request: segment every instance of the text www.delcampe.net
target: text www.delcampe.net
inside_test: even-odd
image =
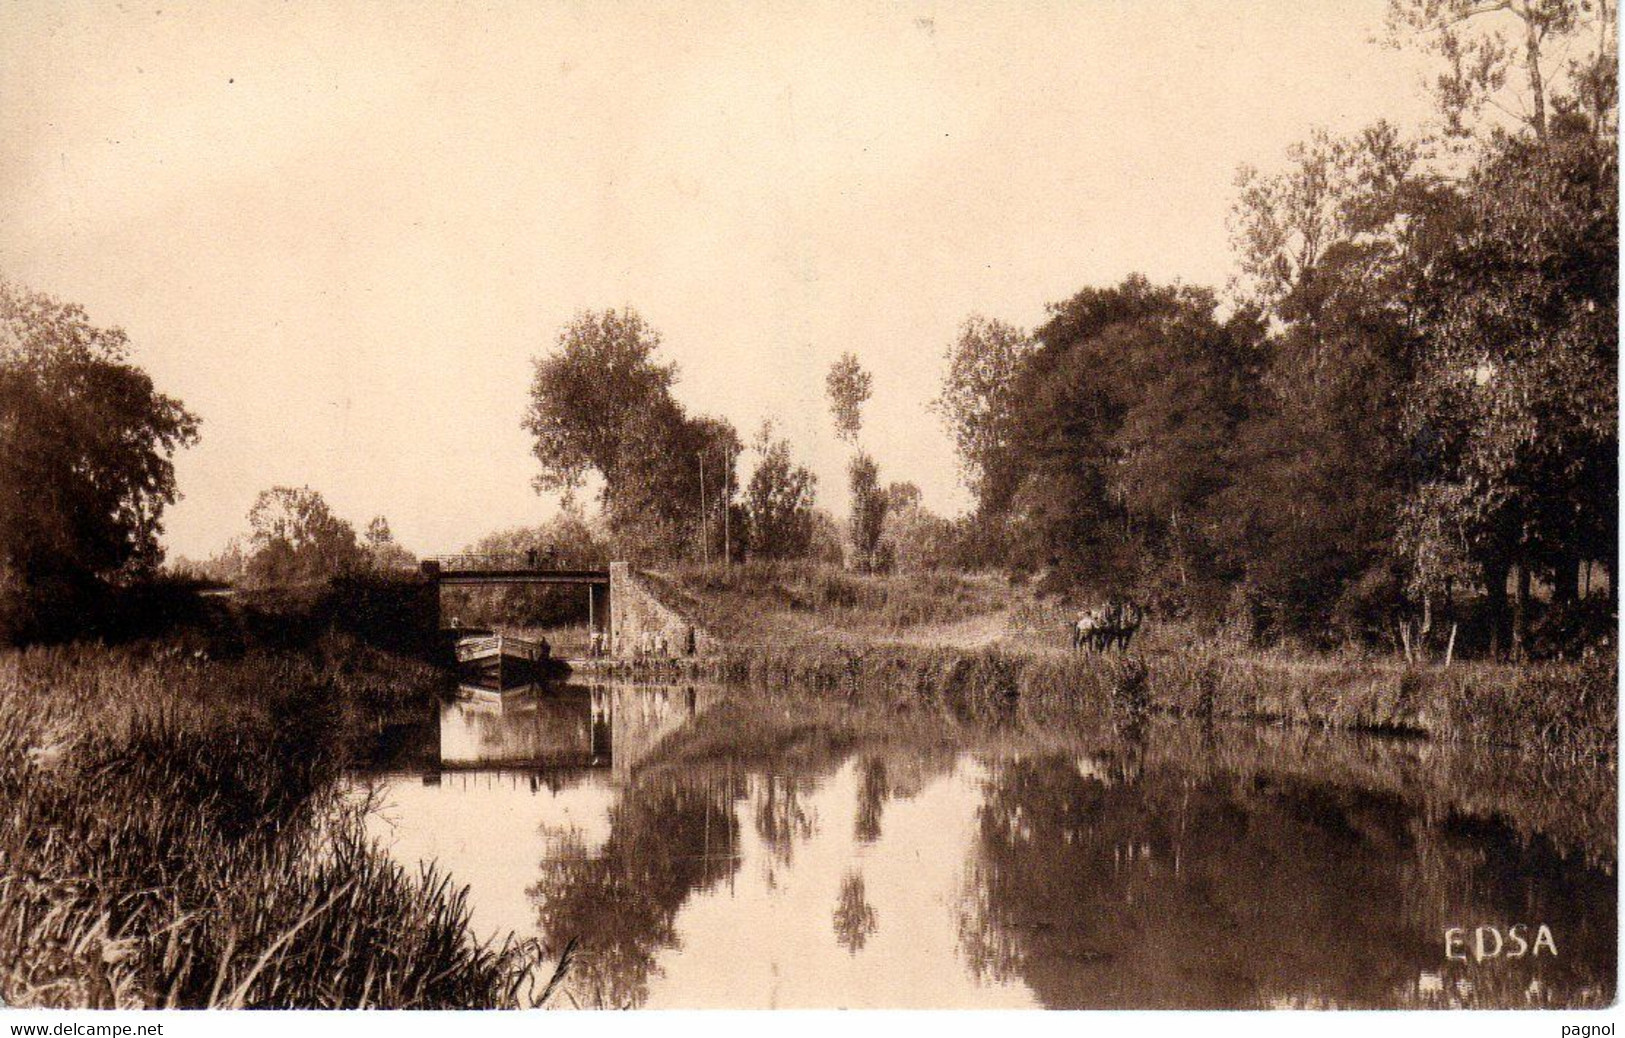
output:
[[[37,1036],[41,1038],[150,1038],[161,1038],[164,1032],[162,1023],[146,1025],[57,1023],[53,1024],[17,1024],[8,1026],[11,1036]]]

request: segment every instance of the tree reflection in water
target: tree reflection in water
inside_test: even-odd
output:
[[[610,835],[597,855],[587,853],[579,839],[561,841],[556,853],[543,862],[541,877],[528,893],[538,910],[540,929],[557,949],[573,938],[578,942],[569,977],[569,991],[583,1006],[634,1007],[646,999],[648,978],[658,952],[678,943],[673,924],[678,911],[693,892],[710,888],[733,873],[737,865],[738,828],[733,805],[744,789],[728,774],[683,775],[661,772],[629,786],[610,811]]]
[[[1030,756],[993,763],[979,814],[979,839],[961,913],[961,946],[974,973],[999,980],[1020,978],[1051,1007],[1244,1007],[1276,1004],[1382,1006],[1427,1003],[1430,988],[1503,1005],[1605,1001],[1613,991],[1614,926],[1610,910],[1614,880],[1540,838],[1522,839],[1499,821],[1466,819],[1398,795],[1264,768],[1233,771],[1224,767],[1212,743],[1186,734],[1172,752],[1153,755],[1132,744],[1100,753]],[[1446,926],[1548,921],[1566,937],[1565,956],[1469,964],[1445,962],[1442,940]]]
[[[854,955],[863,948],[868,938],[874,934],[877,928],[877,915],[874,909],[866,900],[862,874],[854,872],[846,875],[842,882],[840,893],[833,915],[833,927],[837,941],[848,953]]]
[[[1171,1007],[1600,1004],[1612,998],[1615,969],[1612,786],[1479,750],[1299,730],[1147,723],[1092,734],[951,728],[813,705],[756,702],[742,697],[663,734],[617,786],[604,844],[593,853],[579,835],[557,837],[529,894],[549,943],[581,939],[567,988],[582,1005],[643,1005],[661,964],[692,981],[738,977],[737,940],[804,972],[788,988],[806,1000],[809,978],[847,984],[849,961],[863,953],[863,984],[828,992],[829,1004],[907,998],[921,945],[898,935],[936,933],[960,958],[959,979],[1056,1007]],[[1561,955],[1477,964],[1444,960],[1447,927],[1551,925]],[[946,903],[900,882],[927,835],[947,832]],[[771,1004],[780,986],[776,971],[730,989]],[[927,792],[932,817],[898,806]],[[819,825],[818,814],[849,811],[850,824]],[[657,996],[682,1005],[682,991]]]
[[[756,832],[771,853],[774,863],[787,867],[793,864],[795,842],[809,840],[816,832],[816,820],[803,806],[802,797],[811,791],[808,779],[771,772],[759,777],[752,785],[753,812]]]
[[[861,781],[854,827],[854,837],[861,843],[872,844],[881,837],[881,819],[885,803],[891,793],[886,761],[878,756],[864,756],[860,766]]]

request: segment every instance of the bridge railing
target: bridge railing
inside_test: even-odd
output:
[[[540,551],[535,553],[462,553],[431,556],[426,560],[435,563],[441,571],[519,571],[568,568],[559,556]]]

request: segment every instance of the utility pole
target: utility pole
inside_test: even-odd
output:
[[[698,453],[700,489],[700,516],[699,529],[702,551],[702,559],[705,564],[709,565],[709,560],[706,513],[704,466],[704,452],[703,447]]]
[[[725,566],[731,566],[732,561],[730,524],[731,514],[731,500],[732,494],[731,481],[733,473],[733,466],[730,446],[724,445],[725,460],[724,472],[725,482],[724,509],[724,545],[725,551],[724,560]]]

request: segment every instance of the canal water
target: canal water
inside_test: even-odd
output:
[[[483,935],[537,937],[554,950],[578,942],[561,1004],[588,1007],[1121,1008],[1530,1006],[1606,1004],[1615,990],[1616,902],[1613,773],[1425,743],[1302,730],[1150,723],[1097,731],[984,729],[920,715],[867,714],[843,705],[698,686],[563,686],[498,702],[454,702],[390,739],[391,751],[359,779],[376,795],[369,828],[404,865],[435,861],[470,890],[474,926]]]

